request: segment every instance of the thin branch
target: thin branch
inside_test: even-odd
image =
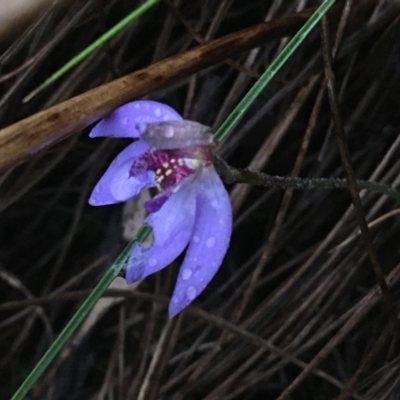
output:
[[[215,161],[215,166],[218,172],[226,183],[246,183],[246,184],[285,189],[299,189],[303,190],[312,189],[323,189],[327,190],[340,189],[348,189],[348,184],[346,180],[334,178],[307,178],[291,177],[273,176],[264,173],[235,168],[229,165],[223,160],[217,157]],[[356,180],[355,182],[358,189],[365,189],[368,191],[387,195],[394,198],[400,205],[400,192],[390,186],[374,182],[361,180]]]

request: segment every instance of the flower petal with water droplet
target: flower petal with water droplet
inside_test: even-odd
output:
[[[140,133],[137,127],[137,123],[151,123],[156,122],[181,120],[182,118],[177,112],[167,105],[154,101],[140,100],[138,101],[130,102],[118,108],[107,117],[101,120],[92,130],[89,136],[92,138],[97,137],[137,138],[139,138]]]
[[[129,174],[132,164],[135,160],[149,149],[149,145],[142,141],[138,141],[133,143],[126,148],[115,158],[97,184],[94,189],[89,199],[89,204],[96,206],[111,204],[125,201],[135,196],[146,186],[152,186],[153,184],[150,173],[147,172],[141,176],[133,177]]]
[[[223,260],[229,244],[232,228],[232,212],[229,197],[219,177],[212,166],[203,170],[201,174],[193,185],[197,185],[196,217],[192,236],[187,253],[179,273],[177,281],[169,308],[170,317],[174,316],[189,304],[202,292],[218,270]]]

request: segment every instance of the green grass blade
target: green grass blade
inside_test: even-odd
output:
[[[334,4],[335,0],[326,0],[321,5],[312,15],[294,37],[289,42],[286,46],[271,64],[248,92],[218,129],[214,136],[216,141],[222,141],[230,132],[238,122],[249,107],[256,98],[271,80],[288,59],[300,45],[310,32],[326,13],[330,7]]]
[[[107,289],[113,280],[117,277],[124,266],[133,243],[137,241],[141,243],[147,238],[151,231],[151,228],[147,226],[142,226],[132,241],[123,251],[111,267],[106,273],[71,319],[28,376],[11,399],[12,400],[22,400],[42,374],[67,341],[93,308],[106,289]]]
[[[109,40],[133,21],[139,18],[143,14],[161,0],[147,0],[146,2],[132,12],[118,23],[112,28],[106,32],[81,52],[74,57],[62,67],[54,73],[39,86],[25,97],[22,101],[24,104],[30,100],[46,87],[55,81],[80,62],[84,59],[99,47]]]

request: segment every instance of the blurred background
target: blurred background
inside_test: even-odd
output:
[[[381,267],[390,287],[390,298],[380,292],[365,249],[347,190],[288,190],[228,184],[235,215],[234,233],[227,256],[217,275],[195,303],[172,321],[167,318],[167,306],[182,259],[136,285],[126,286],[121,278],[113,283],[114,292],[100,301],[86,322],[51,365],[27,398],[60,400],[97,399],[289,399],[293,400],[358,399],[369,400],[400,399],[399,309],[400,245],[399,204],[387,195],[360,193]],[[87,138],[90,126],[0,176],[0,398],[8,400],[144,220],[143,202],[148,194],[125,204],[95,208],[86,203],[92,188],[115,155],[128,143],[124,140]],[[95,87],[197,45],[199,37],[206,42],[264,21],[285,25],[288,17],[321,4],[312,0],[239,0],[163,1],[26,104],[22,99],[76,54],[142,3],[136,0],[36,1],[21,0],[0,4],[0,127],[6,126]],[[376,181],[398,188],[400,168],[400,11],[398,1],[374,0],[338,1],[340,11],[330,18],[331,41],[336,45],[334,62],[341,112],[356,178]],[[285,176],[344,178],[344,172],[337,147],[325,88],[321,50],[321,28],[315,29],[251,107],[218,152],[230,165]],[[220,63],[147,97],[171,105],[186,118],[217,127],[289,40],[282,35],[234,58],[234,63]]]

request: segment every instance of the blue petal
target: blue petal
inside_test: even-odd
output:
[[[96,206],[123,202],[137,195],[144,187],[153,185],[152,173],[145,173],[139,176],[132,177],[129,172],[135,160],[149,149],[149,144],[139,140],[126,147],[114,160],[110,165],[93,190],[89,200],[89,204]]]
[[[223,260],[229,244],[232,228],[232,210],[228,194],[213,167],[209,167],[204,169],[196,182],[198,194],[197,198],[195,223],[188,250],[180,270],[169,308],[170,317],[174,316],[194,300],[204,289],[218,270]]]
[[[118,108],[111,114],[107,117],[101,120],[92,130],[89,136],[92,138],[105,136],[123,138],[138,138],[140,133],[136,125],[139,123],[147,123],[167,121],[182,120],[181,116],[174,110],[170,107],[162,103],[148,100],[140,100],[138,101],[130,102]]]
[[[188,179],[181,185],[177,191],[172,194],[159,211],[150,214],[145,223],[153,228],[153,243],[151,247],[145,248],[137,244],[133,248],[127,264],[126,279],[128,284],[145,277],[167,266],[180,255],[187,245],[192,234],[195,217],[196,193],[192,183],[192,179]]]

